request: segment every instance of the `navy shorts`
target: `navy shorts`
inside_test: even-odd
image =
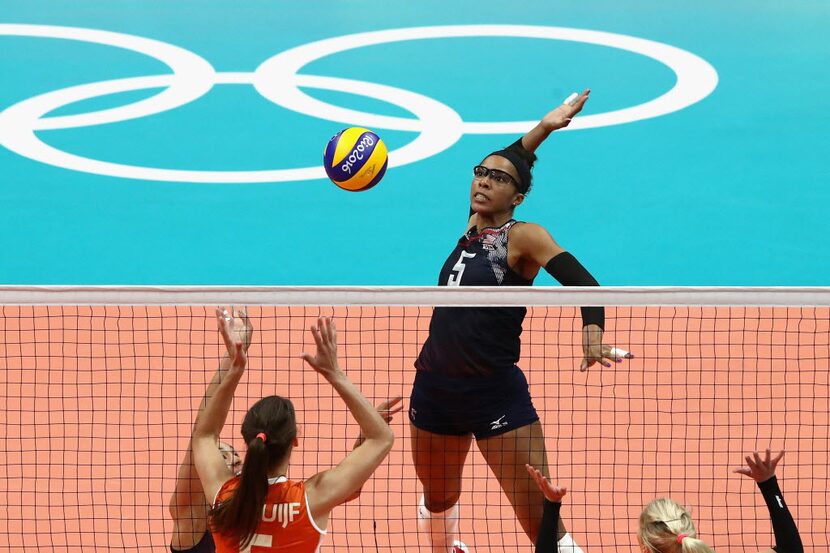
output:
[[[174,549],[171,544],[170,549],[171,553],[215,553],[216,547],[212,536],[209,530],[207,530],[200,541],[190,549],[182,550]]]
[[[460,436],[472,433],[478,440],[502,434],[530,424],[540,419],[530,397],[527,380],[519,367],[515,367],[488,377],[469,377],[451,376],[425,371],[417,371],[410,398],[409,419],[416,428],[436,434]]]

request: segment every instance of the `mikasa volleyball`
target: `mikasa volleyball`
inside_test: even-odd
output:
[[[386,146],[378,136],[368,129],[357,127],[351,127],[341,131],[332,137],[325,148],[323,159],[326,172],[330,179],[339,187],[349,191],[362,191],[370,189],[381,180],[387,167],[388,158]]]

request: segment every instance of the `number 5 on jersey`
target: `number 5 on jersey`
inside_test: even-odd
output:
[[[469,253],[465,251],[462,251],[457,263],[453,266],[452,271],[448,277],[447,286],[460,286],[461,279],[465,269],[464,258],[471,258],[475,257],[476,253]]]

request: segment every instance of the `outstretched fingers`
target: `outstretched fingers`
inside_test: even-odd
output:
[[[226,348],[227,351],[230,355],[233,351],[233,341],[230,336],[229,325],[231,318],[226,309],[217,307],[216,310],[217,325]]]
[[[326,375],[332,374],[338,370],[337,361],[336,327],[333,321],[326,317],[318,317],[317,324],[309,327],[316,345],[316,351],[314,356],[304,352],[301,356],[309,365],[317,371]]]
[[[558,486],[554,484],[537,469],[529,464],[526,464],[526,469],[546,499],[553,502],[560,502],[567,492],[567,488]]]
[[[746,465],[736,469],[732,472],[751,477],[758,482],[763,482],[775,475],[775,471],[785,452],[781,451],[773,457],[771,450],[767,448],[764,453],[763,459],[757,451],[745,456]]]
[[[402,400],[402,396],[397,396],[387,400],[378,405],[377,410],[383,419],[388,423],[394,418],[394,415],[402,411],[403,407]]]
[[[783,457],[785,452],[783,450],[779,452],[779,454],[774,457],[771,462],[771,467],[773,471],[776,469],[778,464]],[[767,449],[767,456],[769,457],[770,453],[770,449]]]

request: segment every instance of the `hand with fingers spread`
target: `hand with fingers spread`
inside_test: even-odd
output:
[[[319,317],[316,326],[312,326],[310,330],[312,334],[317,348],[316,355],[313,356],[307,353],[302,353],[302,358],[317,372],[330,381],[334,378],[343,374],[339,367],[337,357],[336,325],[332,320],[326,317]]]
[[[216,308],[216,315],[218,327],[227,351],[227,355],[230,360],[230,370],[234,372],[243,372],[247,363],[247,352],[252,336],[253,329],[246,312],[234,310],[230,312],[223,308]]]
[[[586,89],[571,101],[562,103],[544,116],[541,121],[541,125],[549,132],[557,130],[568,126],[572,120],[583,108],[589,98],[590,90]]]
[[[526,463],[526,469],[535,482],[539,489],[547,500],[556,503],[561,502],[563,497],[567,494],[567,488],[558,486],[552,483],[550,479],[546,477],[536,468]]]
[[[771,457],[771,449],[766,449],[763,460],[757,451],[750,455],[745,456],[747,466],[736,469],[733,472],[745,475],[759,483],[767,481],[774,476],[777,465],[784,455],[784,451],[780,451],[775,457]]]
[[[395,414],[399,413],[403,408],[401,402],[403,398],[400,396],[396,396],[396,397],[388,399],[379,404],[376,409],[378,413],[384,420],[387,424],[391,422]],[[355,442],[353,448],[359,447],[365,440],[363,433],[361,432]]]
[[[230,329],[230,334],[233,341],[241,342],[246,353],[250,347],[253,335],[253,326],[250,320],[247,312],[247,308],[237,309],[232,306],[230,312],[225,312],[225,318],[230,317],[231,322],[233,323]]]

